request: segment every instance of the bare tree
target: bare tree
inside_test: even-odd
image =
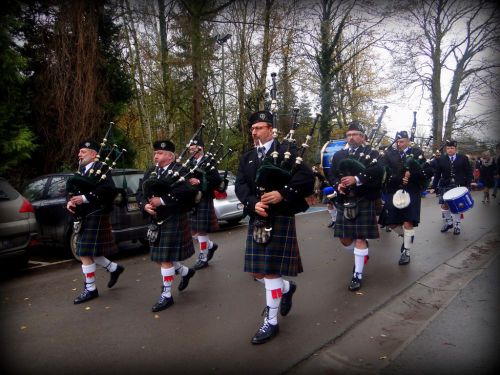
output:
[[[398,29],[397,47],[392,50],[398,71],[397,76],[401,77],[401,83],[407,87],[419,87],[422,91],[422,95],[430,97],[432,108],[432,134],[434,141],[433,149],[437,149],[444,139],[450,138],[453,132],[466,126],[464,121],[460,127],[456,119],[458,113],[466,108],[471,98],[479,98],[494,91],[498,80],[495,71],[500,65],[498,61],[499,33],[499,10],[492,2],[480,0],[476,1],[450,0],[419,0],[403,8],[403,19],[408,20],[408,26],[402,29],[412,31],[404,32]],[[468,123],[478,125],[477,121]]]
[[[370,17],[365,4],[363,11],[357,8],[357,1],[320,0],[313,10],[318,20],[319,28],[315,28],[312,32],[310,45],[304,41],[304,48],[311,62],[319,85],[320,106],[322,115],[319,128],[321,144],[329,140],[334,118],[341,129],[347,120],[361,111],[361,108],[354,106],[352,91],[348,88],[355,84],[356,74],[356,64],[361,60],[360,56],[367,55],[367,51],[377,43],[380,38],[375,36],[374,32],[385,17],[379,16]]]

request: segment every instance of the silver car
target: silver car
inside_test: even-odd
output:
[[[25,265],[28,260],[29,247],[36,245],[36,238],[38,231],[38,227],[33,208],[29,201],[11,186],[6,179],[0,177],[0,262],[14,261],[20,266]]]
[[[235,176],[230,172],[227,173],[228,184],[225,197],[219,199],[215,198],[214,201],[214,206],[217,217],[219,221],[227,221],[231,225],[237,224],[239,222],[244,218],[243,208],[243,204],[237,199],[235,192]],[[221,178],[224,178],[224,171],[219,171]]]

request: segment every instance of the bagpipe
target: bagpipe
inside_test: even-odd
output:
[[[276,85],[276,73],[271,73],[272,82],[271,97],[272,129],[273,145],[273,149],[269,156],[266,156],[258,168],[256,174],[255,182],[257,189],[257,194],[259,199],[265,193],[281,189],[288,184],[303,162],[303,158],[321,115],[317,113],[313,125],[310,129],[303,143],[297,149],[297,143],[294,138],[294,134],[299,125],[298,119],[299,109],[294,107],[291,127],[288,133],[281,142],[286,148],[282,155],[279,155],[278,146],[277,112],[278,110],[276,96],[277,92]],[[253,224],[253,238],[258,243],[266,243],[270,240],[272,233],[272,222],[273,212],[272,206],[267,209],[268,217],[262,217],[257,215]]]
[[[189,199],[178,199],[177,195],[181,185],[192,177],[197,173],[205,174],[216,169],[222,160],[231,154],[233,151],[230,147],[222,156],[218,157],[219,153],[223,148],[223,144],[220,144],[214,153],[215,136],[208,151],[197,164],[196,162],[196,156],[202,148],[198,148],[194,154],[185,158],[191,145],[196,145],[203,129],[206,125],[202,124],[193,135],[182,152],[169,169],[161,175],[158,174],[159,168],[157,164],[151,173],[148,178],[143,181],[142,186],[142,190],[144,195],[148,200],[153,197],[161,197],[169,195],[178,200],[179,209],[186,211],[192,209],[201,198],[203,186],[195,187],[188,184],[184,185],[190,189],[192,194],[188,194]],[[157,224],[161,224],[164,220],[168,219],[170,212],[167,210],[159,210],[155,219]]]
[[[102,156],[101,153],[106,152],[108,138],[114,123],[111,121],[109,127],[102,141],[98,152],[88,173],[84,175],[81,171],[81,162],[79,162],[78,169],[73,176],[70,176],[66,184],[66,190],[69,197],[81,195],[87,195],[95,190],[101,184],[109,178],[118,161],[124,154],[127,150],[123,147],[120,151],[116,144],[113,144],[111,148],[106,154],[104,160],[101,160]],[[106,198],[106,202],[100,202],[96,204],[82,204],[76,206],[74,215],[75,229],[87,215],[93,214],[104,210],[106,206],[111,204],[112,201],[117,194],[117,192],[114,188]],[[113,160],[114,153],[116,155]]]
[[[393,196],[393,204],[395,208],[402,209],[408,207],[411,202],[411,198],[401,180],[405,176],[408,171],[410,175],[422,175],[423,177],[416,183],[419,190],[425,190],[429,183],[432,174],[428,163],[422,151],[415,146],[415,136],[417,123],[416,118],[417,112],[413,111],[413,122],[411,128],[409,140],[410,142],[410,152],[400,156],[400,151],[392,147],[398,140],[402,138],[400,132],[397,133],[391,145],[387,148],[386,153],[398,153],[393,157],[400,161],[397,168],[388,166],[386,168],[386,172],[388,177],[385,182],[386,187],[391,183],[391,179],[398,181],[398,189]]]

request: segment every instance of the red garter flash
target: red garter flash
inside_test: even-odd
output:
[[[200,245],[200,249],[202,250],[206,250],[207,248],[207,242],[201,242]]]
[[[174,280],[174,276],[164,276],[164,281],[167,282],[172,282]]]
[[[282,289],[280,288],[278,289],[271,290],[272,296],[273,299],[277,299],[282,297]]]
[[[95,272],[90,272],[92,273],[87,273],[86,276],[87,278],[91,278],[95,277]]]

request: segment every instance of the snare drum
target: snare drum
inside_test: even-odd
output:
[[[324,174],[330,169],[333,156],[337,151],[342,150],[345,146],[347,142],[346,140],[330,140],[324,144],[321,150],[321,167]]]
[[[472,208],[474,204],[472,197],[469,191],[466,187],[457,187],[448,191],[443,194],[443,199],[448,205],[451,212],[456,214],[464,212]]]

